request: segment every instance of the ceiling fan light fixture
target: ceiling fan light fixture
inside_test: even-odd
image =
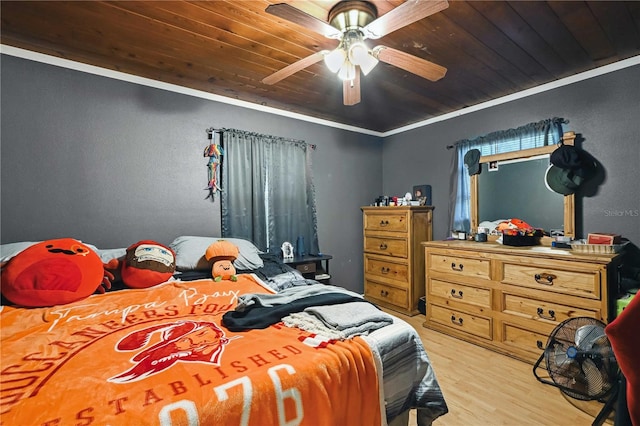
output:
[[[364,42],[360,41],[350,45],[349,48],[348,57],[351,62],[356,65],[360,65],[365,60],[368,55],[368,50]]]
[[[350,45],[349,48],[348,56],[349,61],[355,65],[360,66],[362,72],[366,75],[377,65],[378,61],[369,51],[363,41],[359,41]]]
[[[329,70],[333,73],[338,72],[343,65],[346,59],[346,55],[344,50],[340,45],[339,47],[327,54],[324,58],[325,64]]]
[[[367,54],[366,59],[359,64],[360,67],[364,75],[368,75],[378,63],[379,61],[374,57],[370,54]]]
[[[346,81],[353,80],[355,77],[356,72],[355,65],[350,62],[346,59],[343,64],[343,65],[338,72],[338,76],[341,80]]]

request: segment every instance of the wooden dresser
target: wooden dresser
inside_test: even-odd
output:
[[[396,207],[363,207],[364,267],[364,286],[365,298],[387,308],[410,315],[418,315],[418,301],[425,293],[424,255],[421,243],[432,239],[432,206],[400,206]]]
[[[424,242],[426,268],[427,306],[425,326],[528,362],[535,362],[544,349],[549,335],[558,324],[569,317],[588,316],[607,322],[615,316],[615,296],[617,292],[617,269],[622,256],[614,254],[592,255],[540,246],[526,247],[505,246],[492,242],[450,241]]]

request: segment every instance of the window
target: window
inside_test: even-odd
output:
[[[222,236],[250,239],[261,250],[274,253],[279,252],[283,241],[295,242],[299,237],[304,238],[306,252],[311,253],[319,253],[318,245],[315,196],[311,168],[311,147],[305,142],[258,134],[232,129],[225,129],[222,133],[222,142],[225,154],[222,169]]]
[[[466,139],[459,141],[453,146],[456,150],[452,165],[451,193],[456,195],[451,199],[449,208],[450,216],[449,224],[451,230],[463,230],[470,233],[470,178],[464,163],[464,155],[471,149],[478,149],[483,156],[515,151],[549,145],[558,143],[562,139],[563,129],[563,124],[569,122],[559,118],[552,118],[535,123],[531,123],[518,128],[495,132],[470,140]]]

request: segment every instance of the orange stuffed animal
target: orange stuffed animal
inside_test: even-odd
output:
[[[225,240],[219,240],[209,246],[204,254],[208,262],[213,260],[212,271],[212,276],[215,281],[228,280],[237,281],[236,270],[233,261],[239,256],[239,250],[237,246]]]
[[[2,294],[11,302],[18,305],[28,307],[44,307],[67,304],[87,298],[96,291],[103,293],[111,287],[112,274],[104,269],[104,265],[98,255],[88,246],[77,240],[69,238],[48,240],[32,245],[11,259],[2,270],[1,278]]]

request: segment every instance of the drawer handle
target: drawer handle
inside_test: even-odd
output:
[[[381,251],[382,250],[386,250],[388,248],[387,244],[383,242],[384,243],[381,243],[379,247]]]
[[[451,269],[455,271],[463,271],[463,264],[459,264],[459,266],[455,265],[457,264],[453,262],[451,264]]]
[[[535,281],[540,284],[549,285],[553,285],[553,280],[558,277],[552,274],[545,273],[541,274],[535,274],[534,277]]]
[[[381,267],[381,273],[384,274],[388,274],[390,272],[390,268],[386,267]]]
[[[455,315],[452,315],[451,318],[451,322],[454,324],[461,326],[463,325],[463,318],[459,317],[457,319]]]
[[[389,292],[385,290],[381,290],[380,293],[381,296],[383,297],[387,297],[389,294]]]
[[[540,349],[544,349],[544,345],[542,341],[541,340],[537,340],[536,342],[536,346]]]
[[[451,296],[455,298],[462,299],[463,297],[463,292],[464,291],[460,290],[456,293],[456,291],[455,289],[451,289]]]
[[[549,310],[548,313],[550,315],[545,315],[544,312],[543,308],[538,307],[537,310],[537,314],[540,318],[552,320],[556,321],[555,312],[554,310]]]
[[[380,225],[382,227],[388,226],[389,225],[389,221],[387,220],[381,220]]]

